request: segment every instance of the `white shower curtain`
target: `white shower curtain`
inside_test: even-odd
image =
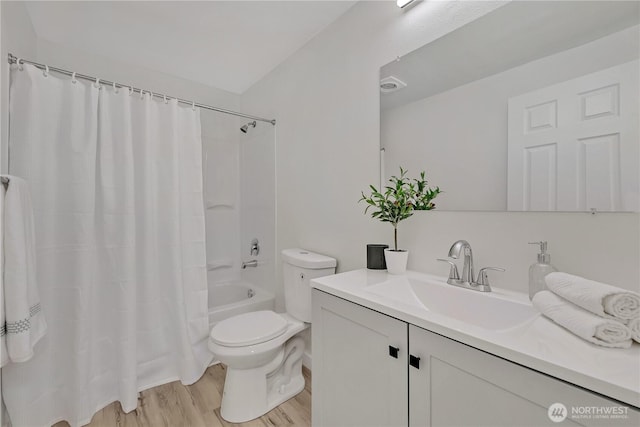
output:
[[[10,101],[10,173],[27,179],[32,193],[37,245],[37,270],[42,309],[50,326],[47,334],[36,347],[32,361],[2,368],[2,393],[14,426],[47,426],[64,419],[74,426],[88,423],[96,411],[113,401],[120,401],[125,412],[137,408],[137,391],[178,379],[187,385],[197,381],[212,358],[206,347],[208,331],[200,123],[199,110],[179,106],[176,100],[156,101],[150,95],[130,94],[127,89],[97,88],[95,84],[49,74],[29,65],[12,66]]]

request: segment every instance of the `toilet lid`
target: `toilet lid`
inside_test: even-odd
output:
[[[287,328],[287,321],[281,316],[272,311],[258,311],[241,314],[221,321],[212,328],[210,335],[211,340],[216,343],[224,346],[233,347],[246,346],[265,342],[277,337],[284,333]]]

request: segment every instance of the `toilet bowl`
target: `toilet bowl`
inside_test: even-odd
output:
[[[257,311],[243,314],[220,322],[212,330],[209,343],[209,348],[219,361],[227,365],[227,371],[222,401],[221,414],[225,420],[233,422],[242,422],[257,418],[298,393],[304,388],[304,378],[294,378],[291,374],[294,370],[292,364],[300,362],[304,349],[304,341],[296,342],[287,342],[295,335],[309,326],[285,314],[280,314],[270,311]],[[277,384],[269,379],[279,373],[282,378]],[[300,355],[295,361],[294,349]],[[250,326],[255,326],[257,331],[251,330]]]
[[[223,320],[212,328],[208,345],[217,360],[228,366],[221,405],[221,415],[225,420],[236,423],[248,421],[259,417],[303,390],[305,383],[302,374],[302,359],[304,352],[304,340],[297,335],[308,327],[311,320],[311,279],[335,273],[336,259],[299,249],[287,249],[282,252],[286,313],[276,313],[272,311],[259,311],[246,313]]]

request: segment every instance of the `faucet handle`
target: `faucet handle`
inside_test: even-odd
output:
[[[503,268],[495,267],[486,267],[479,270],[478,277],[476,284],[478,285],[485,286],[489,286],[489,282],[488,277],[486,271],[488,270],[504,272],[507,271]]]
[[[437,259],[437,261],[445,262],[450,264],[450,271],[448,281],[459,281],[460,279],[458,270],[456,264],[452,261],[448,259]]]

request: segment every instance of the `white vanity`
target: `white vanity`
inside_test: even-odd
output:
[[[555,425],[562,415],[562,407],[551,416],[547,413],[552,404],[561,403],[565,408],[563,425],[640,425],[640,345],[634,344],[629,350],[605,349],[587,343],[539,315],[528,301],[527,295],[498,289],[486,294],[446,285],[446,279],[414,272],[401,277],[364,269],[313,280],[313,426],[370,426]]]

